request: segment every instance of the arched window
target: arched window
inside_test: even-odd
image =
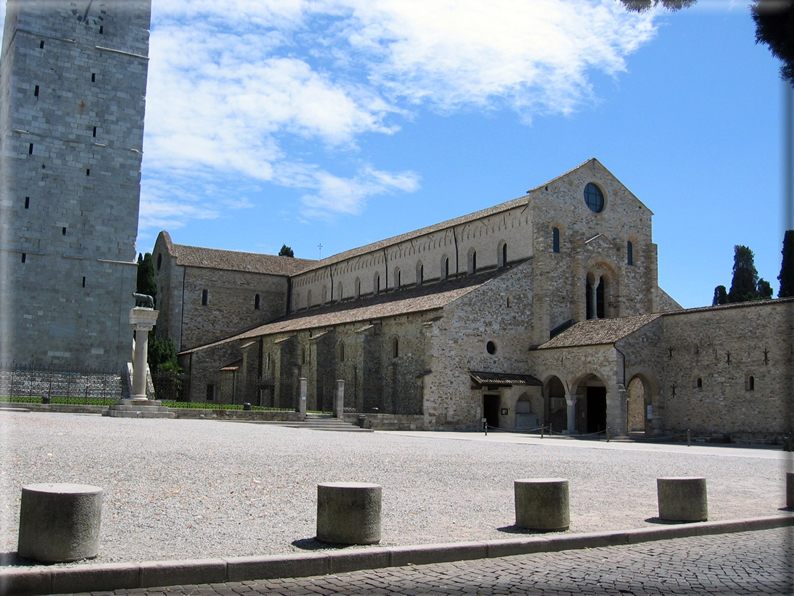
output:
[[[393,358],[398,358],[399,356],[399,338],[395,337],[392,342],[392,354]]]
[[[553,253],[560,253],[560,233],[558,228],[554,226],[553,231]]]
[[[328,298],[327,293],[328,291],[327,286],[323,285],[322,287],[321,296],[321,305],[325,305],[327,301]]]
[[[606,310],[608,293],[607,279],[602,276],[596,279],[589,273],[586,283],[586,319],[606,318],[607,314]]]
[[[394,289],[395,291],[400,289],[401,285],[401,271],[399,267],[395,267],[394,272]]]
[[[420,260],[417,264],[416,269],[416,284],[417,286],[422,285],[423,281],[423,265],[421,261]]]
[[[201,302],[202,306],[207,306],[209,302],[208,290],[203,288],[202,293],[202,297]]]
[[[755,379],[753,375],[748,375],[746,378],[746,390],[749,391],[754,391],[755,389]]]
[[[633,246],[631,241],[627,241],[627,265],[633,265]]]
[[[261,302],[261,298],[260,294],[256,294],[254,300],[254,306],[255,310],[260,310]]]
[[[337,288],[336,301],[341,301],[343,298],[343,285],[341,281],[337,284]]]
[[[500,241],[498,245],[497,252],[497,266],[501,268],[507,266],[507,245],[505,241]]]
[[[702,389],[703,385],[703,382],[701,377],[698,377],[696,380],[696,388],[698,389]]]
[[[441,258],[440,271],[440,278],[443,280],[448,279],[449,275],[449,258],[445,255]]]
[[[340,342],[339,347],[339,359],[340,363],[345,361],[345,344],[342,342]]]
[[[361,290],[361,283],[359,278],[355,278],[354,289],[354,296],[357,300],[360,296]]]
[[[379,273],[376,273],[374,277],[373,286],[373,294],[377,295],[379,293],[380,289],[380,277]]]
[[[307,309],[311,307],[312,305],[312,292],[313,291],[309,290],[307,292],[307,298],[306,307]]]
[[[468,274],[472,274],[476,273],[477,265],[477,257],[476,250],[470,249],[468,256],[468,271],[467,269]]]

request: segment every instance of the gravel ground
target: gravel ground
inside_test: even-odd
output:
[[[382,546],[509,538],[514,536],[513,479],[531,477],[564,477],[570,480],[571,533],[648,527],[657,514],[655,478],[663,476],[705,476],[708,480],[710,519],[719,520],[776,514],[785,503],[785,471],[790,461],[782,451],[720,447],[692,447],[586,442],[499,434],[439,433],[345,433],[286,428],[282,426],[196,420],[145,420],[108,418],[92,415],[5,412],[0,412],[3,464],[0,473],[0,533],[2,553],[16,552],[20,489],[24,484],[62,482],[97,485],[105,489],[99,558],[85,564],[291,553],[322,548],[315,540],[316,483],[332,481],[374,482],[383,485]]]

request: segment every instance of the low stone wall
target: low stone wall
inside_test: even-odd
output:
[[[175,413],[177,419],[210,419],[239,420],[278,421],[298,421],[298,413],[294,411],[252,411],[238,410],[179,408],[172,408],[171,411]]]
[[[363,415],[366,417],[364,427],[377,430],[426,430],[424,416],[420,415],[375,414],[368,413]],[[359,413],[345,413],[344,420],[353,424],[358,424],[359,417]]]

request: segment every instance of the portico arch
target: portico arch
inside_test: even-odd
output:
[[[643,432],[650,436],[653,432],[653,413],[655,409],[658,393],[658,384],[649,375],[638,373],[631,377],[626,387],[627,391],[627,429],[629,433]]]
[[[579,378],[572,386],[572,392],[576,397],[576,430],[581,434],[587,434],[605,431],[607,427],[608,402],[607,398],[608,390],[606,383],[595,374],[590,373]]]
[[[544,419],[548,425],[549,423],[554,431],[559,432],[566,430],[568,428],[567,409],[565,397],[566,393],[564,385],[560,378],[554,375],[545,380],[543,388],[544,406]]]

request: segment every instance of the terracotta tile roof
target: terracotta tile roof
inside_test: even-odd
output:
[[[794,297],[790,298],[780,298],[776,299],[752,301],[728,304],[724,305],[699,307],[665,312],[664,315],[669,316],[710,311],[716,311],[730,309],[744,308],[762,306],[767,306],[777,304],[784,304],[794,302]]]
[[[171,244],[171,252],[175,257],[178,265],[226,270],[261,273],[288,276],[299,272],[316,263],[316,261],[289,257],[204,248],[184,245]]]
[[[546,349],[594,345],[612,344],[662,316],[662,313],[647,314],[607,319],[596,319],[579,322],[552,339],[538,347],[538,349]]]
[[[232,341],[254,338],[267,335],[328,327],[337,325],[385,318],[439,309],[476,290],[502,274],[506,269],[501,269],[472,276],[462,276],[448,281],[431,283],[418,287],[403,289],[397,292],[382,293],[378,296],[332,304],[322,308],[303,311],[223,340],[181,352],[187,354]]]

